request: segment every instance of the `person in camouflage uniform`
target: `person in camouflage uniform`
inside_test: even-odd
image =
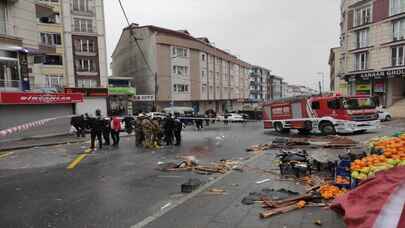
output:
[[[142,124],[142,122],[145,116],[143,114],[139,114],[134,123],[135,137],[135,143],[137,147],[141,146],[143,144],[144,140],[144,134]]]
[[[161,142],[160,134],[161,136],[160,122],[158,118],[153,118],[152,122],[153,126],[153,146],[157,148],[160,146],[160,140]]]
[[[145,139],[144,140],[144,147],[147,148],[152,149],[153,147],[153,133],[154,127],[152,121],[147,117],[145,117],[142,121],[142,123],[141,123]]]

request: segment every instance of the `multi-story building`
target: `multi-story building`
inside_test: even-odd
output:
[[[282,98],[283,95],[282,94],[283,86],[282,88],[283,78],[280,77],[275,75],[271,75],[270,81],[269,84],[271,88],[271,95],[270,99],[273,100]]]
[[[340,93],[342,95],[347,95],[347,82],[340,77],[340,71],[341,73],[343,68],[342,61],[341,48],[339,47],[335,47],[337,48],[331,48],[329,57],[330,75],[330,90],[336,92]]]
[[[288,83],[284,81],[282,83],[282,97],[289,97],[288,90]]]
[[[261,102],[270,100],[271,94],[271,86],[269,86],[269,85],[271,78],[271,71],[265,68],[257,66],[252,66],[250,73],[250,91],[249,98],[250,102]]]
[[[136,85],[137,94],[146,95],[156,95],[156,105],[158,110],[170,106],[173,100],[174,106],[184,106],[193,107],[196,112],[203,112],[210,109],[220,112],[238,109],[240,105],[249,98],[249,73],[250,65],[227,52],[216,47],[206,38],[195,38],[186,30],[179,31],[153,26],[140,26],[133,23],[130,27],[124,28],[119,41],[112,55],[112,69],[114,77],[133,77]],[[138,48],[134,40],[136,38],[141,49]],[[147,109],[152,107],[142,107]]]
[[[342,0],[341,7],[341,53],[339,59],[342,66],[338,73],[344,79],[348,82],[348,90],[349,94],[365,94],[379,97],[381,103],[389,106],[398,100],[403,98],[405,94],[405,54],[404,50],[405,38],[405,1],[399,0],[376,0],[372,1],[362,0]]]
[[[83,103],[77,102],[75,106],[68,102],[64,102],[68,105],[49,105],[52,101],[33,103],[44,105],[41,109],[36,106],[13,106],[0,99],[0,110],[2,115],[9,115],[18,118],[13,111],[20,113],[35,109],[35,114],[31,116],[37,118],[75,113],[83,113],[85,108],[93,113],[97,107],[106,112],[107,78],[107,67],[104,19],[103,0],[1,0],[0,5],[0,90],[3,98],[7,96],[13,99],[19,99],[31,92],[39,92],[42,97],[58,96],[48,94],[58,92],[68,100],[68,95],[63,95],[67,88],[71,93],[76,87],[91,88],[98,91],[91,93],[99,96],[103,93],[102,97],[93,98],[89,96],[85,98]],[[25,101],[18,101],[22,104],[30,103]],[[91,95],[87,91],[79,91]],[[65,104],[58,100],[59,104]],[[28,120],[26,116],[22,119]],[[10,117],[11,121],[16,120]]]

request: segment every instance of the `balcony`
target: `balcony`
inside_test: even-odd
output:
[[[36,3],[36,13],[37,21],[38,23],[49,24],[61,24],[61,21],[59,12],[55,12],[52,7],[42,3]]]

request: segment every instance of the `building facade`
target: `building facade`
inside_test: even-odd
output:
[[[22,90],[63,91],[63,87],[71,87],[94,88],[107,86],[107,66],[103,0],[49,0],[27,1],[13,0],[15,1],[0,1],[0,22],[4,21],[0,26],[0,50],[4,50],[2,54],[17,57],[15,74],[6,69],[6,73],[0,74],[0,86],[3,90]],[[6,65],[10,66],[11,59]]]
[[[348,84],[345,80],[340,77],[341,72],[343,72],[342,56],[340,47],[335,47],[337,48],[333,48],[330,50],[329,61],[328,63],[330,67],[330,89],[331,91],[340,93],[342,95],[347,95],[348,91]]]
[[[86,112],[93,113],[98,107],[106,115],[107,79],[107,72],[103,1],[98,0],[0,0],[0,94],[0,112],[2,116],[9,116],[8,120],[2,122],[1,128],[27,121]],[[77,99],[77,94],[71,95],[77,87],[96,89],[96,92],[79,91],[88,96]],[[14,101],[9,102],[5,98]]]
[[[172,105],[172,100],[175,106],[184,106],[193,107],[196,112],[204,112],[211,109],[219,113],[238,109],[249,97],[249,75],[250,65],[227,52],[213,46],[207,38],[195,38],[187,31],[183,30],[179,31],[167,29],[155,26],[140,26],[135,23],[123,30],[121,37],[112,55],[112,69],[114,77],[133,77],[138,95],[156,95],[156,104],[158,110]],[[138,40],[142,53],[134,41],[135,36]]]
[[[404,52],[405,38],[405,1],[399,0],[343,0],[341,4],[341,55],[338,60],[342,66],[338,73],[348,84],[348,94],[362,94],[375,96],[379,98],[380,103],[389,106],[401,99],[405,96],[405,56]]]
[[[270,100],[274,100],[279,99],[283,97],[283,78],[280,77],[275,75],[271,75],[269,85],[271,87]]]
[[[271,96],[271,71],[265,68],[258,66],[252,66],[250,73],[250,86],[249,91],[250,89],[249,100],[251,102],[261,102],[270,100]]]

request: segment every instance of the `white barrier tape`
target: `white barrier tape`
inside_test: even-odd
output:
[[[0,131],[0,137],[4,137],[10,134],[16,133],[17,132],[26,130],[37,127],[42,126],[51,121],[53,121],[59,119],[70,118],[76,115],[70,115],[68,116],[64,116],[51,118],[35,121],[27,123],[13,127],[6,129]]]

